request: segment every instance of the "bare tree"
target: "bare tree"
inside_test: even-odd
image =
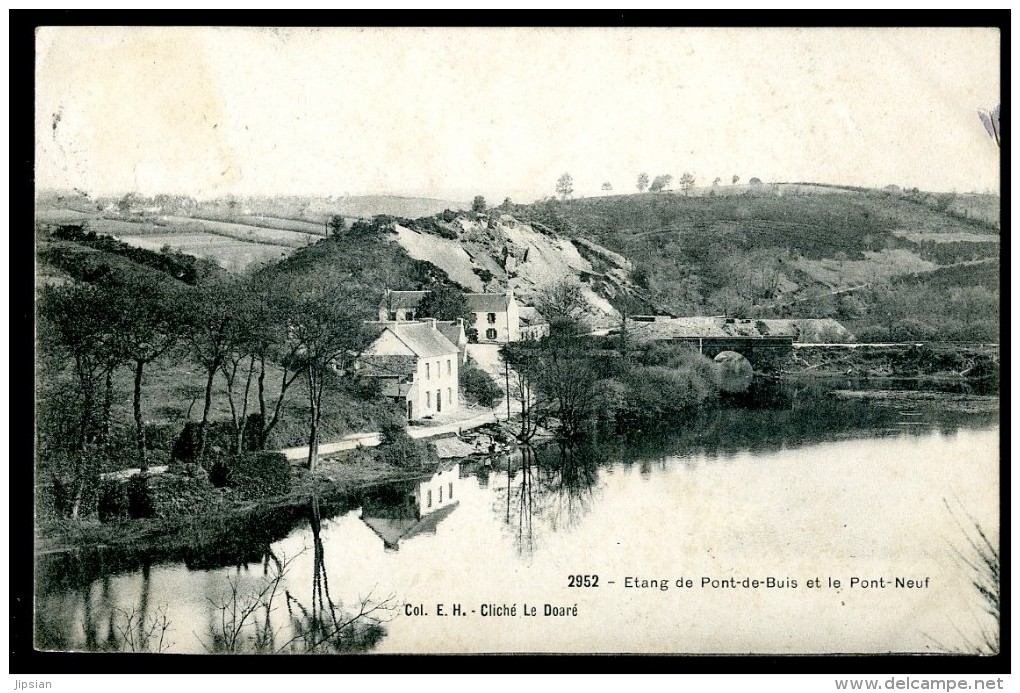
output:
[[[639,174],[637,181],[637,188],[639,192],[643,192],[647,188],[649,184],[649,176],[645,171]]]

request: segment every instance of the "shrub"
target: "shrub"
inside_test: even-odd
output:
[[[460,372],[461,376],[461,385],[467,399],[485,407],[493,407],[503,395],[502,391],[489,374],[472,363],[466,363],[461,366]]]
[[[291,487],[291,476],[290,463],[282,453],[270,452],[258,452],[237,455],[216,461],[212,467],[209,477],[212,485],[218,487],[227,486],[234,489],[240,497],[251,500],[287,494]]]
[[[105,479],[100,482],[98,504],[98,514],[100,521],[105,522],[114,519],[130,516],[130,498],[127,484],[119,480],[111,479]]]
[[[206,510],[213,498],[213,488],[208,479],[202,476],[166,472],[162,474],[132,477],[132,481],[135,489],[132,499],[134,503],[131,514],[135,517],[156,517],[161,518],[197,514]]]
[[[205,454],[207,466],[211,466],[209,460],[221,457],[232,452],[235,444],[235,436],[232,422],[217,421],[208,423],[206,429],[206,450]],[[187,421],[171,447],[170,462],[188,463],[197,462],[199,422]],[[254,444],[255,440],[250,429],[246,434],[246,439],[248,446]]]
[[[138,519],[153,517],[155,514],[154,504],[151,496],[148,482],[149,476],[140,474],[131,477],[127,485],[130,517]]]

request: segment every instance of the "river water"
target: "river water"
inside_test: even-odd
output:
[[[855,383],[787,384],[763,396],[704,412],[667,435],[633,432],[628,440],[609,438],[570,449],[553,445],[480,462],[452,461],[430,478],[380,486],[343,497],[309,499],[307,503],[254,516],[183,556],[44,556],[37,559],[36,642],[43,649],[196,652],[221,651],[815,653],[976,651],[997,630],[972,582],[971,556],[976,523],[998,543],[999,433],[997,396],[962,392],[870,391]]]

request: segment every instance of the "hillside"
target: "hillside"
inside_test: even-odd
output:
[[[836,317],[864,336],[887,338],[995,339],[998,331],[999,259],[998,197],[985,195],[933,195],[915,191],[875,190],[798,183],[747,187],[722,194],[651,193],[502,205],[483,215],[445,210],[429,216],[379,215],[329,248],[357,247],[363,283],[379,288],[421,288],[432,281],[455,284],[468,291],[501,291],[512,287],[526,303],[534,303],[544,289],[566,278],[580,282],[595,326],[613,324],[625,296],[630,310],[679,315],[729,315],[771,317]],[[268,266],[288,257],[287,266],[313,266],[324,261],[322,236],[312,220],[371,211],[438,207],[443,201],[398,202],[406,198],[374,197],[309,203],[312,198],[262,198],[203,205],[169,214],[82,211],[80,200],[40,211],[40,219],[54,223],[78,223],[141,248],[176,251],[211,259],[234,272],[252,265]]]

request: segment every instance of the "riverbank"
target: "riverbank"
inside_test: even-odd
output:
[[[203,548],[222,542],[241,524],[253,517],[268,515],[282,508],[306,504],[311,496],[342,498],[375,485],[427,476],[435,471],[436,463],[418,468],[401,467],[367,455],[354,458],[341,457],[323,460],[315,472],[299,467],[291,468],[291,488],[286,494],[246,501],[226,488],[217,489],[210,503],[197,512],[165,517],[120,519],[103,522],[93,519],[79,521],[53,520],[36,525],[36,555],[66,552],[101,552],[105,554],[128,554],[152,560],[177,557],[202,552]]]
[[[897,344],[796,344],[783,369],[783,376],[849,376],[869,378],[932,378],[946,380],[973,380],[997,378],[999,369],[999,344],[920,343]]]

